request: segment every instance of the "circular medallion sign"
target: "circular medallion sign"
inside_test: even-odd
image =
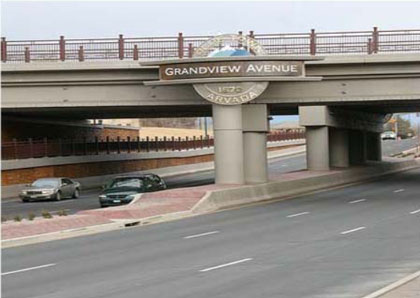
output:
[[[256,98],[264,92],[268,85],[268,82],[224,82],[222,83],[209,83],[193,84],[194,88],[200,96],[213,103],[225,105],[235,105],[248,102]],[[217,36],[205,42],[194,51],[193,58],[206,57],[229,57],[252,56],[264,55],[265,51],[254,39],[248,36],[231,34]]]

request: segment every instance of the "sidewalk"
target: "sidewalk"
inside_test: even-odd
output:
[[[392,291],[387,293],[382,296],[379,297],[383,298],[419,298],[420,296],[420,277],[417,277],[417,278]]]
[[[375,292],[362,298],[416,298],[420,297],[420,271],[418,271],[393,283]]]

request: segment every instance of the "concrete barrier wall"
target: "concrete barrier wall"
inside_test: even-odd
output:
[[[420,167],[420,161],[411,160],[399,162],[372,162],[367,166],[351,168],[340,171],[327,171],[323,174],[300,179],[271,182],[263,184],[248,186],[243,186],[236,188],[224,190],[209,191],[206,195],[192,210],[195,213],[209,212],[234,206],[278,198],[285,198],[342,185],[365,181],[389,174],[413,168]]]

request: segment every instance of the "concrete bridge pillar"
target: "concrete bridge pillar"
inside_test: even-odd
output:
[[[329,135],[329,139],[330,151],[329,149],[330,157],[330,167],[349,167],[349,137],[348,130],[335,128],[330,128]]]
[[[377,161],[381,161],[382,159],[381,135],[381,134],[377,132],[367,132],[367,159],[370,160]]]
[[[306,153],[307,161],[307,166],[308,170],[329,170],[329,134],[327,126],[307,126],[305,131],[306,137],[307,155]]]
[[[216,184],[245,184],[243,163],[244,159],[243,144],[242,115],[242,105],[226,106],[214,104],[212,108],[213,119],[214,143],[215,180]]]
[[[269,129],[268,126],[268,116],[267,105],[263,104],[248,104],[242,106],[243,118],[242,116],[243,124],[244,159],[244,172],[245,182],[248,184],[264,183],[268,181],[267,149],[267,133]]]
[[[366,133],[365,131],[357,130],[350,130],[349,133],[349,145],[350,153],[349,151],[350,160],[350,164],[358,165],[359,164],[365,164],[367,159],[367,148]]]

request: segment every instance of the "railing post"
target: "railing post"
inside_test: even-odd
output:
[[[159,141],[157,136],[155,136],[155,151],[158,152],[159,151],[158,144],[159,144],[158,141]]]
[[[196,150],[196,136],[193,136],[193,149]]]
[[[204,144],[203,135],[200,135],[200,146],[202,150],[204,146]]]
[[[137,151],[140,152],[141,150],[140,142],[140,138],[141,137],[137,136]]]
[[[58,154],[59,156],[63,156],[63,153],[62,140],[60,137],[58,140],[59,151]]]
[[[184,56],[184,44],[183,33],[180,32],[178,35],[178,58],[182,59]]]
[[[372,38],[368,38],[367,48],[367,52],[369,55],[372,54],[373,49],[372,44]]]
[[[60,54],[59,52],[60,59],[61,61],[65,61],[65,41],[64,36],[60,36],[59,44],[59,48]]]
[[[188,46],[188,57],[191,58],[193,57],[193,48],[192,43],[189,43]]]
[[[133,54],[133,60],[137,60],[135,61],[139,60],[139,56],[138,47],[137,45],[134,45]]]
[[[122,34],[119,35],[118,43],[119,55],[119,59],[122,60],[124,59],[124,39]]]
[[[71,152],[70,155],[73,156],[75,155],[75,144],[73,139],[74,138],[70,139]]]
[[[87,155],[87,141],[86,137],[83,137],[83,154],[86,155]]]
[[[107,136],[106,139],[106,146],[107,154],[110,154],[110,147],[109,140],[109,136]]]
[[[181,137],[178,137],[178,151],[181,151],[182,149],[182,142]]]
[[[120,136],[117,136],[117,152],[119,155],[121,151],[120,142]]]
[[[1,60],[2,62],[6,62],[7,60],[7,42],[5,37],[2,37],[1,40]]]
[[[172,149],[171,147],[172,151],[174,151],[176,150],[175,143],[175,137],[173,136],[171,137]]]
[[[28,138],[29,150],[29,156],[30,158],[34,158],[33,149],[33,143],[32,138]]]
[[[164,147],[164,151],[167,151],[167,137],[165,136],[163,137]]]
[[[374,54],[378,53],[379,43],[379,35],[378,28],[376,27],[373,28],[372,39],[372,50]]]
[[[131,153],[131,140],[129,136],[127,136],[127,147],[128,153]]]
[[[243,32],[241,31],[238,32],[239,37],[238,42],[238,48],[242,48],[243,47],[242,38]]]
[[[25,58],[25,63],[29,63],[30,61],[30,54],[29,47],[25,47],[25,56],[24,54]]]
[[[186,146],[185,145],[187,151],[188,150],[190,149],[189,142],[189,138],[187,135],[185,139],[187,141],[185,142]]]
[[[83,46],[80,46],[78,52],[78,56],[79,62],[83,62],[84,60],[84,50]]]
[[[146,138],[146,151],[149,152],[150,150],[150,140],[148,135]]]
[[[44,146],[44,157],[48,157],[48,142],[47,138],[43,138]]]
[[[13,145],[14,159],[18,159],[17,144],[17,139],[15,138],[12,139]]]
[[[310,38],[310,55],[316,55],[316,36],[315,29],[311,29]]]
[[[99,145],[98,138],[99,137],[95,136],[95,154],[98,155],[99,155]]]

